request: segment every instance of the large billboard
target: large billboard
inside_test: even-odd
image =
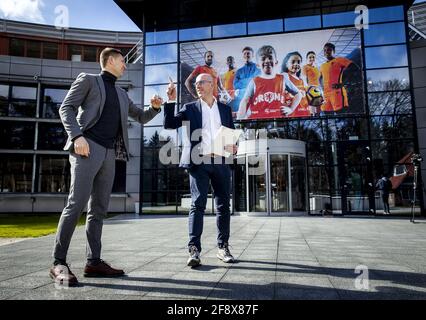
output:
[[[190,42],[180,44],[181,91],[180,101],[182,105],[197,98],[194,83],[198,73],[210,73],[214,80],[214,93],[218,100],[227,104],[232,108],[234,116],[238,119],[263,119],[316,117],[331,115],[364,113],[364,100],[362,68],[362,56],[360,31],[355,28],[336,29],[228,39]]]

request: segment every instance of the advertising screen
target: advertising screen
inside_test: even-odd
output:
[[[364,103],[361,42],[360,31],[355,28],[326,29],[325,30],[238,38],[180,43],[181,105],[197,98],[195,83],[196,77],[203,72],[212,75],[214,86],[214,94],[218,100],[230,106],[236,119],[246,120],[311,117],[319,117],[327,115],[352,114],[364,113]]]

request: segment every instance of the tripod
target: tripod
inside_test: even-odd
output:
[[[414,168],[414,172],[413,189],[413,198],[411,211],[412,217],[410,221],[413,223],[415,222],[415,211],[416,193],[417,185],[418,169],[419,165],[417,162],[413,161]]]

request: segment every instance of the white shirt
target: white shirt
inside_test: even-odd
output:
[[[213,142],[222,124],[220,115],[219,110],[216,99],[214,101],[212,107],[209,107],[207,103],[200,98],[202,113],[202,133],[201,150],[200,154],[205,155],[212,153],[213,147]]]

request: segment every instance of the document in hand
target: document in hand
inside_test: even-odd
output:
[[[231,153],[225,150],[225,146],[228,145],[236,144],[239,139],[240,135],[242,134],[242,130],[236,129],[231,129],[227,127],[223,126],[221,126],[218,131],[217,135],[214,139],[213,148],[213,153],[222,156],[227,157],[231,155]]]

